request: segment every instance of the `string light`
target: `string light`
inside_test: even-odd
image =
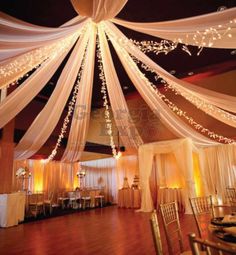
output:
[[[234,19],[224,24],[220,24],[207,28],[203,31],[197,31],[192,35],[187,34],[184,39],[182,38],[175,38],[173,41],[176,43],[181,43],[187,45],[189,44],[189,39],[191,39],[195,42],[193,43],[198,46],[199,50],[197,54],[198,55],[199,55],[204,47],[213,47],[216,41],[222,39],[227,36],[227,37],[232,38],[231,30],[233,24],[236,24],[236,19]]]
[[[143,63],[140,63],[140,61],[136,58],[132,56],[131,56],[135,63],[138,64],[138,62],[145,71],[151,72],[156,74],[155,79],[155,80],[159,80],[159,78],[162,84],[163,82],[166,89],[171,89],[176,95],[180,95],[184,97],[185,99],[194,105],[199,109],[203,111],[207,114],[213,116],[219,116],[221,117],[221,121],[227,123],[231,122],[236,124],[236,116],[205,101],[199,97],[195,95],[189,91],[178,88],[176,84],[168,79],[165,79],[153,69]],[[106,29],[107,33],[120,44],[123,45],[129,43],[127,39],[119,38],[110,31],[110,29]]]
[[[73,91],[73,95],[71,100],[69,101],[67,114],[64,119],[63,122],[60,133],[58,137],[57,142],[54,148],[49,156],[48,155],[47,161],[49,161],[53,160],[57,153],[58,149],[59,148],[67,130],[69,122],[70,122],[70,117],[72,114],[74,110],[75,105],[77,96],[78,95],[79,87],[81,79],[82,74],[84,69],[85,61],[85,57],[87,53],[87,45],[85,50],[84,55],[82,60],[80,69],[78,73],[77,78]]]
[[[132,59],[130,56],[122,46],[120,46],[119,49],[128,62],[132,69],[145,83],[160,99],[166,103],[169,108],[179,116],[185,118],[188,122],[191,125],[197,130],[207,135],[211,138],[218,140],[219,142],[230,143],[235,143],[236,141],[233,139],[228,138],[221,135],[219,135],[214,132],[209,130],[210,129],[205,128],[200,124],[196,122],[193,118],[188,116],[184,111],[180,109],[173,103],[162,94],[159,91],[154,84],[149,81],[146,77],[139,69],[136,64]],[[123,41],[119,39],[116,41],[120,42]],[[108,33],[113,36],[109,31]],[[136,61],[140,62],[137,58]],[[147,69],[151,69],[148,66]],[[134,56],[131,57],[135,58]]]
[[[1,65],[0,70],[1,84],[1,89],[5,87],[9,87],[11,85],[15,85],[24,77],[29,75],[28,72],[38,68],[42,63],[48,59],[53,59],[67,50],[75,41],[79,34],[78,32],[62,40],[56,42],[49,45],[38,48],[27,53],[21,55],[9,63]]]
[[[110,144],[112,151],[113,157],[117,159],[120,157],[117,152],[114,141],[112,123],[110,116],[110,111],[108,102],[107,89],[106,81],[104,72],[102,59],[100,46],[98,38],[97,39],[97,55],[98,61],[99,77],[101,81],[101,92],[103,96],[103,104],[105,111],[104,110],[106,132],[109,136]]]
[[[207,114],[214,117],[215,116],[220,116],[222,121],[226,123],[229,122],[227,121],[234,122],[236,126],[236,116],[213,105],[209,103],[208,103],[199,97],[194,95],[190,92],[186,90],[181,89],[176,86],[176,84],[171,81],[166,79],[166,80],[158,74],[155,76],[155,80],[160,79],[164,85],[165,89],[167,90],[169,89],[175,93],[175,95],[180,95],[182,96],[188,101],[194,105],[199,109],[203,111]],[[143,63],[142,62],[141,67],[147,71],[154,73],[156,73],[156,71],[147,66]],[[139,62],[141,62],[136,59],[135,63]]]

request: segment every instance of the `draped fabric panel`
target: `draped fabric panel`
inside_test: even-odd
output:
[[[52,132],[58,122],[66,103],[75,82],[78,71],[80,67],[89,35],[89,30],[87,30],[79,39],[70,57],[63,70],[61,75],[51,96],[43,110],[39,114],[27,131],[18,144],[15,149],[15,159],[25,159],[30,157],[41,148],[41,147],[46,141]]]
[[[110,38],[113,45],[127,73],[134,85],[137,89],[142,97],[153,111],[161,120],[166,126],[169,129],[176,135],[179,137],[188,137],[192,138],[194,142],[201,146],[204,146],[212,144],[218,144],[215,142],[210,140],[194,130],[186,124],[170,110],[166,104],[152,91],[150,87],[148,87],[142,74],[134,62],[124,49],[121,49],[117,43],[111,38]],[[132,66],[129,64],[132,63]]]
[[[78,168],[78,164],[70,164],[59,162],[53,161],[45,164],[43,160],[25,160],[23,161],[14,161],[14,170],[13,168],[14,173],[21,167],[27,166],[32,174],[31,178],[27,179],[25,184],[25,188],[32,192],[40,192],[44,190],[45,194],[52,192],[56,194],[61,191],[64,190],[70,191],[75,189],[77,179],[75,170]],[[13,181],[15,191],[16,191],[22,188],[22,184],[20,180],[15,177]]]
[[[195,184],[193,174],[193,170],[192,151],[196,150],[190,138],[186,138],[184,139],[178,139],[169,141],[159,142],[141,145],[139,148],[139,161],[140,181],[142,192],[142,200],[141,207],[140,211],[149,212],[153,210],[153,203],[150,190],[149,179],[151,175],[153,162],[155,155],[161,154],[174,153],[178,167],[184,180],[183,188],[184,192],[185,210],[186,213],[190,213],[191,209],[188,202],[188,197],[195,197]]]
[[[1,128],[17,115],[21,111],[40,91],[50,79],[64,59],[68,52],[69,52],[70,48],[69,48],[54,58],[46,60],[27,80],[26,80],[8,96],[1,102],[0,107],[0,126]]]
[[[117,160],[116,161],[117,185],[117,189],[121,189],[123,186],[125,176],[126,177],[128,181],[130,187],[131,187],[135,175],[138,175],[139,170],[138,169],[138,155],[135,154],[131,155],[127,155],[124,153],[122,153],[122,156]]]
[[[202,165],[201,167],[202,173],[210,194],[216,194],[221,202],[226,203],[226,187],[234,187],[236,184],[236,144],[230,144],[228,145],[220,145],[212,147],[201,149],[201,157]]]
[[[221,38],[217,40],[213,40],[211,32],[205,35],[206,39],[204,40],[207,42],[204,47],[209,47],[208,43],[212,41],[213,45],[210,47],[221,48],[227,48],[234,49],[236,44],[236,24],[235,20],[236,14],[236,8],[231,8],[226,10],[218,12],[210,13],[193,17],[176,20],[161,22],[144,23],[130,22],[118,19],[112,19],[112,22],[121,25],[130,29],[150,35],[169,40],[176,41],[181,38],[181,42],[183,42],[190,45],[201,46],[201,42],[200,38],[194,39],[194,35],[197,35],[197,31],[202,35],[208,29],[213,28],[217,28],[218,33],[221,35]],[[231,28],[230,33],[233,37],[228,37],[226,33],[225,37],[224,35],[229,24]],[[233,21],[232,24],[228,22]]]
[[[63,161],[67,161],[74,162],[79,160],[82,152],[83,152],[86,141],[89,125],[91,106],[91,101],[93,84],[94,68],[95,55],[96,39],[96,31],[95,27],[91,22],[90,31],[90,37],[86,52],[84,63],[84,68],[82,74],[81,81],[79,87],[77,98],[71,126],[70,132],[66,148],[62,158]]]
[[[31,51],[16,57],[8,59],[4,63],[0,65],[0,89],[3,87],[8,85],[16,81],[30,71],[46,60],[54,58],[59,55],[67,49],[71,48],[78,36],[80,31],[74,34],[63,39],[59,40],[54,43],[49,43],[44,46]]]
[[[86,24],[87,20],[83,17],[79,18],[73,20],[73,22],[67,23],[71,26],[66,25],[65,27],[57,28],[48,28],[37,26],[24,22],[1,13],[0,22],[0,63],[4,60],[24,53],[36,48],[41,47],[54,42],[59,39],[62,39],[68,36],[73,34],[82,28]]]
[[[137,149],[139,145],[143,143],[141,138],[133,122],[129,113],[129,110],[124,97],[119,80],[116,73],[111,56],[106,38],[101,26],[98,25],[99,36],[99,40],[101,49],[101,53],[104,71],[110,101],[117,128],[118,128],[121,139],[124,145],[130,149]]]
[[[117,41],[118,44],[122,43],[122,47],[124,47],[130,54],[134,56],[143,63],[154,70],[159,75],[170,84],[175,87],[178,91],[182,92],[186,95],[186,99],[189,100],[189,98],[196,97],[201,100],[203,99],[206,103],[212,104],[211,108],[217,111],[218,109],[217,107],[236,113],[236,101],[235,97],[227,95],[213,91],[194,85],[182,80],[180,80],[170,74],[158,65],[138,49],[133,43],[129,41],[127,37],[111,23],[107,21],[103,23],[110,37]],[[226,119],[223,110],[221,115],[214,114],[214,111],[209,111],[208,114],[217,119],[231,126],[235,127],[235,116],[229,114],[231,117],[231,119]],[[113,38],[115,34],[116,38]],[[120,38],[121,40],[117,39]]]
[[[128,0],[121,0],[117,1],[111,0],[71,0],[71,2],[73,6],[77,13],[83,16],[90,17],[93,21],[97,23],[103,20],[111,19],[112,18],[116,16],[121,10],[124,6]]]
[[[105,194],[106,195],[109,202],[115,202],[117,201],[116,168],[116,160],[113,158],[107,158],[103,159],[100,159],[88,161],[80,162],[80,168],[86,171],[85,182],[85,186],[88,187],[94,187],[101,188],[104,190]]]

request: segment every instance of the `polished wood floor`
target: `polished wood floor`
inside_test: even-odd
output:
[[[67,254],[71,255],[75,254],[82,255],[106,255],[110,254],[119,255],[154,255],[155,253],[151,233],[149,219],[150,213],[138,213],[131,209],[121,209],[111,205],[110,207],[100,208],[58,217],[18,225],[18,226],[5,229],[0,229],[0,255],[6,255],[17,254],[24,255],[54,255]],[[183,215],[180,217],[185,241],[185,248],[189,249],[186,235],[190,232],[196,232],[196,227],[192,215]],[[164,249],[164,254],[168,254],[163,229],[161,228],[162,238]],[[174,245],[177,253],[177,241]]]

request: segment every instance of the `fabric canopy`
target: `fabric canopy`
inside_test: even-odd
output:
[[[141,95],[150,107],[170,130],[179,137],[191,137],[194,143],[203,146],[215,145],[220,141],[231,143],[235,141],[209,131],[197,123],[190,127],[180,117],[175,115],[173,108],[166,104],[154,89],[150,82],[141,71],[133,58],[150,68],[174,88],[174,92],[178,93],[196,106],[201,110],[228,125],[235,127],[236,123],[235,115],[236,111],[235,97],[230,96],[204,89],[177,79],[159,66],[135,46],[133,42],[124,36],[121,32],[112,22],[125,26],[140,32],[200,47],[209,47],[230,48],[235,45],[236,31],[235,8],[220,12],[173,21],[149,23],[136,23],[118,20],[114,18],[124,6],[127,0],[118,1],[104,0],[72,0],[73,7],[80,15],[57,28],[46,28],[27,23],[3,14],[0,18],[0,75],[2,73],[0,89],[4,88],[24,77],[30,70],[35,71],[16,90],[5,98],[0,104],[0,127],[2,127],[18,114],[39,92],[49,80],[65,57],[68,52],[74,47],[70,55],[53,92],[44,108],[38,115],[15,148],[15,158],[20,159],[25,159],[30,157],[42,147],[56,126],[64,109],[77,78],[77,74],[81,70],[81,80],[76,101],[77,105],[82,103],[88,113],[82,121],[75,118],[76,111],[73,118],[66,150],[63,157],[64,161],[76,161],[80,159],[88,131],[88,124],[91,106],[91,99],[93,79],[93,70],[95,51],[95,39],[98,31],[97,45],[101,52],[102,67],[105,76],[104,80],[111,102],[111,108],[115,117],[118,111],[126,114],[120,119],[114,119],[119,130],[129,130],[128,135],[121,136],[123,144],[134,153],[143,142],[132,120],[122,91],[120,82],[115,70],[107,41],[107,35],[112,43],[120,60],[133,83]],[[214,141],[200,133],[202,132],[215,139]],[[199,44],[199,36],[204,40]],[[193,126],[200,132],[193,131]],[[217,35],[217,38],[213,39],[213,34]],[[205,39],[209,44],[203,44]],[[67,125],[67,119],[63,123]],[[84,61],[84,66],[80,66]]]
[[[173,153],[176,159],[179,169],[180,169],[185,181],[184,187],[182,187],[185,195],[184,199],[185,203],[185,213],[191,213],[191,209],[188,201],[188,197],[195,197],[196,195],[194,178],[193,171],[193,157],[192,155],[193,151],[197,151],[197,149],[194,145],[191,139],[187,138],[183,138],[185,139],[180,139],[168,141],[158,142],[147,144],[141,145],[139,148],[139,164],[140,184],[142,191],[142,198],[141,207],[140,211],[149,212],[153,210],[153,204],[150,191],[149,182],[149,177],[151,176],[152,166],[154,156],[158,154],[162,154]]]

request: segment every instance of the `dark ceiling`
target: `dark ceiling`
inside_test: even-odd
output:
[[[230,8],[236,6],[236,0],[190,0],[166,0],[162,1],[158,0],[129,0],[118,16],[119,18],[131,21],[143,22],[162,21],[170,20],[194,16],[208,13],[216,11],[222,8]],[[204,49],[201,54],[197,56],[198,51],[196,47],[190,47],[192,53],[191,57],[179,48],[171,52],[167,55],[161,54],[157,56],[153,54],[148,55],[161,66],[168,71],[174,70],[177,77],[181,78],[189,76],[191,73],[196,74],[204,72],[214,65],[215,67],[224,65],[230,69],[236,69],[236,61],[235,54],[231,54],[232,50],[212,49]],[[45,26],[57,27],[76,16],[77,14],[74,10],[69,0],[0,0],[0,10],[22,20],[38,25]],[[121,65],[113,49],[111,48],[114,63],[124,92],[126,96],[136,93],[132,84]],[[45,103],[48,99],[53,90],[57,80],[63,67],[63,64],[45,87],[35,99]],[[100,82],[98,76],[98,70],[95,66],[95,74],[92,104],[92,108],[97,108],[102,106],[102,100],[100,90]],[[159,39],[155,38],[120,27],[120,28],[128,37],[139,41],[144,40],[154,40],[158,41]],[[36,116],[37,112],[29,120],[29,125],[32,118]],[[23,132],[17,140],[23,135]]]

